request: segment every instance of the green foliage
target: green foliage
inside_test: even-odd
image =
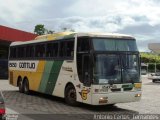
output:
[[[149,53],[141,53],[141,62],[144,63],[160,63],[160,56],[155,54]]]
[[[43,24],[39,24],[35,26],[34,33],[40,35],[48,34],[52,34],[56,31],[46,29]]]
[[[43,24],[39,24],[35,26],[34,33],[40,35],[44,35],[46,30]]]

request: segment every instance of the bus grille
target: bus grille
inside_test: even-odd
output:
[[[130,91],[134,88],[123,88],[124,91]]]
[[[111,89],[112,92],[116,92],[121,91],[121,88],[117,88],[115,89]]]

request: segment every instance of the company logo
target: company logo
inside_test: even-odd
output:
[[[86,90],[84,89],[80,92],[79,92],[81,96],[81,97],[83,100],[87,100],[87,96],[90,91],[88,89]]]

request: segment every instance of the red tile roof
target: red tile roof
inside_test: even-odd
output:
[[[0,25],[0,40],[11,41],[9,42],[18,41],[26,41],[36,39],[34,38],[38,36],[38,35],[31,33],[19,30],[12,28],[11,28],[4,26]]]

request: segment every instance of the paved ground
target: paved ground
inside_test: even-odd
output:
[[[96,114],[114,114],[112,113],[119,114],[139,114],[137,113],[144,114],[160,114],[160,101],[159,103],[160,95],[159,93],[160,89],[160,83],[153,83],[145,77],[143,77],[143,93],[142,100],[139,102],[117,104],[113,107],[103,106],[97,107],[81,104],[77,107],[73,107],[66,105],[63,99],[55,97],[44,95],[37,93],[32,93],[32,95],[26,95],[18,92],[17,88],[13,87],[8,84],[8,81],[4,81],[4,80],[0,81],[0,89],[2,90],[6,100],[7,113],[10,114],[19,114],[19,119],[26,120],[41,120],[39,119],[46,120],[52,120],[54,115],[55,120],[56,119],[77,119],[90,119],[94,117],[93,115]],[[90,116],[86,116],[86,114],[90,114]]]

